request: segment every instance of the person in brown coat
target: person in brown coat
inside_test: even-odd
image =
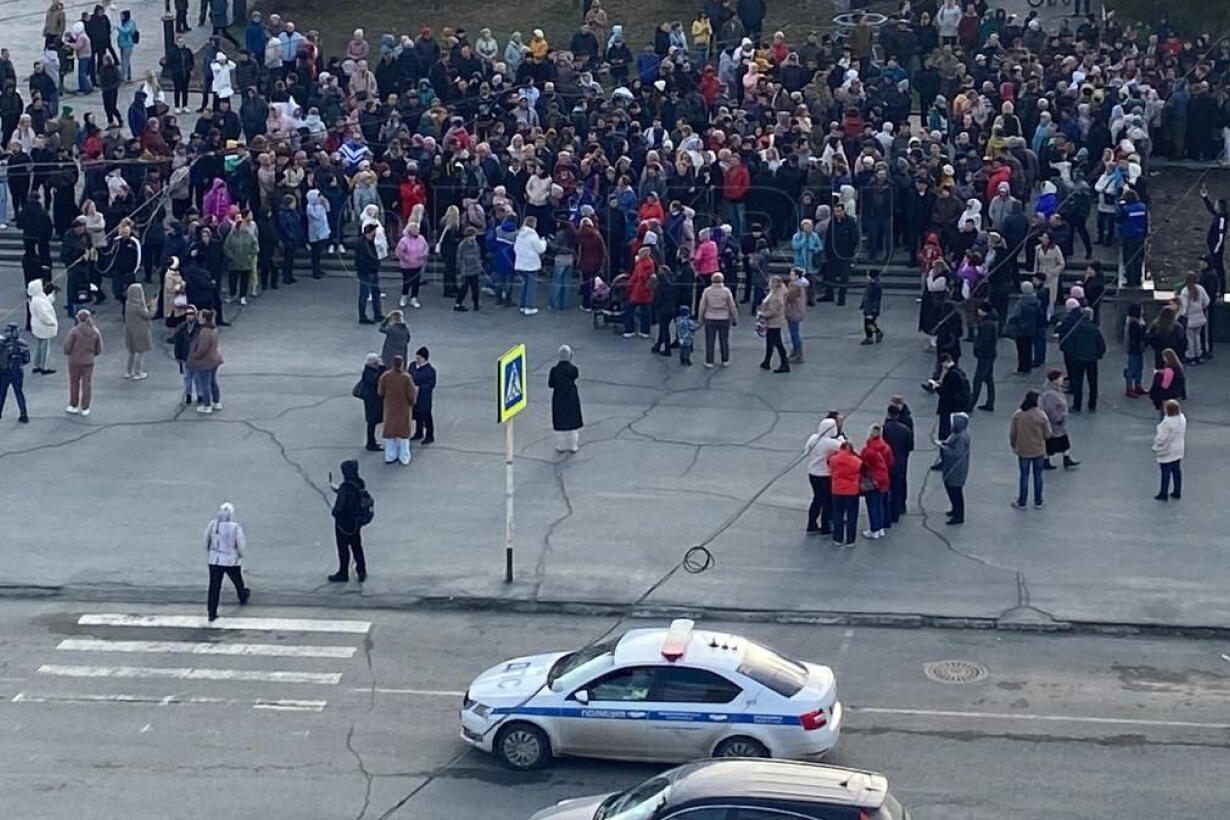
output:
[[[197,413],[208,414],[222,409],[216,371],[224,363],[220,350],[218,331],[215,324],[213,310],[206,308],[199,311],[198,329],[192,339],[186,363],[186,368],[194,374],[198,402]]]
[[[411,460],[409,441],[411,430],[411,413],[417,398],[417,389],[410,374],[406,371],[404,358],[398,355],[393,358],[392,368],[381,375],[377,385],[377,393],[383,400],[383,421],[382,434],[384,442],[385,464],[391,464],[399,460],[402,465],[408,465]]]
[[[88,416],[90,412],[92,376],[96,357],[102,353],[101,335],[93,322],[90,312],[84,309],[77,312],[75,325],[67,335],[62,347],[68,363],[70,401],[66,409],[67,413]]]
[[[142,370],[143,357],[152,347],[152,339],[150,323],[155,303],[147,303],[141,283],[132,283],[126,291],[126,304],[124,316],[125,330],[125,339],[128,356],[125,378],[140,380],[147,378],[148,374]]]

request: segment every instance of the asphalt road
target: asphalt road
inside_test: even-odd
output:
[[[381,818],[519,820],[558,799],[625,788],[661,767],[564,760],[542,772],[514,775],[458,741],[456,714],[461,692],[474,673],[509,656],[580,645],[610,627],[608,619],[479,614],[248,608],[242,615],[302,620],[258,622],[250,629],[172,628],[82,624],[83,614],[202,615],[197,608],[8,601],[0,604],[0,784],[7,818]],[[833,665],[848,712],[845,733],[832,762],[881,770],[919,820],[1216,816],[1230,771],[1230,666],[1220,657],[1226,647],[1211,641],[744,624],[737,629],[800,657]],[[924,663],[944,659],[974,661],[988,669],[984,681],[958,685],[937,683],[923,675]],[[200,642],[208,647],[172,653],[167,642]]]

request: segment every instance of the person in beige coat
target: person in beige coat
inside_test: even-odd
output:
[[[152,348],[152,338],[150,325],[154,304],[147,302],[142,285],[138,283],[132,283],[126,291],[126,304],[124,316],[125,330],[125,340],[128,356],[125,379],[142,380],[149,376],[142,368],[144,354]]]
[[[733,295],[724,283],[724,276],[720,273],[713,273],[711,279],[711,283],[702,293],[698,307],[698,317],[705,327],[705,368],[714,367],[714,346],[715,336],[720,346],[722,366],[729,366],[729,332],[731,327],[737,324],[738,309]]]
[[[94,323],[89,311],[84,309],[77,312],[75,325],[67,334],[62,348],[67,360],[69,381],[70,402],[66,409],[66,413],[86,416],[90,415],[92,378],[95,360],[103,351],[101,335]]]
[[[198,401],[197,412],[203,414],[210,414],[222,409],[217,378],[217,371],[224,361],[220,352],[219,336],[214,319],[214,311],[207,308],[199,311],[199,322],[197,331],[192,338],[186,363],[187,369],[193,373]]]
[[[409,441],[411,426],[411,413],[417,398],[417,389],[410,374],[406,371],[404,358],[398,355],[393,357],[392,368],[381,375],[377,385],[377,393],[383,400],[383,423],[382,430],[386,465],[399,461],[406,466],[411,460]]]
[[[1019,471],[1018,497],[1011,505],[1018,509],[1025,509],[1028,498],[1029,477],[1032,470],[1035,508],[1043,507],[1043,469],[1047,451],[1046,443],[1052,432],[1048,416],[1039,405],[1039,392],[1031,390],[1026,393],[1019,409],[1012,416],[1010,427],[1010,447],[1018,457]]]
[[[1045,307],[1047,320],[1051,318],[1060,293],[1059,283],[1066,264],[1063,254],[1058,245],[1054,243],[1049,233],[1043,233],[1035,253],[1035,275],[1045,276],[1049,303]]]
[[[787,290],[784,280],[779,276],[772,276],[770,280],[768,293],[758,309],[757,317],[765,326],[765,355],[759,367],[766,370],[770,369],[773,351],[778,351],[780,363],[779,367],[773,372],[788,373],[790,369],[782,337],[782,332],[786,325],[786,308]]]
[[[163,277],[162,294],[162,311],[165,316],[165,322],[167,329],[167,340],[170,341],[179,325],[184,322],[188,302],[186,292],[186,285],[180,270],[180,263],[178,257],[172,256],[167,260],[167,268]]]

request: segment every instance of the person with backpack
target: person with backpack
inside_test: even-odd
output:
[[[247,605],[252,590],[244,583],[241,570],[241,562],[247,545],[243,529],[234,519],[234,506],[228,502],[222,504],[217,515],[208,524],[205,533],[205,544],[209,569],[209,583],[207,603],[208,621],[216,620],[223,575],[230,578],[236,590],[240,605]]]
[[[20,338],[20,332],[16,323],[9,323],[0,339],[0,413],[1,415],[11,386],[15,395],[19,411],[19,423],[28,423],[27,406],[23,388],[24,378],[24,366],[30,362],[31,356],[28,344]]]
[[[374,517],[374,501],[359,473],[359,466],[357,460],[346,460],[341,463],[342,483],[334,486],[330,472],[330,487],[337,495],[332,509],[339,566],[338,572],[327,577],[329,582],[347,582],[349,577],[349,569],[352,556],[359,583],[363,583],[366,578],[366,566],[361,534],[362,527],[370,523]]]

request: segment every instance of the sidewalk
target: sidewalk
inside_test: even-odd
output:
[[[132,59],[133,82],[124,84],[120,89],[118,106],[125,113],[134,93],[149,70],[160,70],[160,61],[164,53],[162,18],[164,7],[162,0],[105,0],[104,5],[112,22],[114,47],[114,31],[121,9],[129,10],[137,25],[141,41],[134,49]],[[28,80],[34,61],[41,58],[44,43],[43,30],[46,10],[49,3],[42,0],[23,0],[20,10],[4,18],[2,45],[8,48],[18,75],[18,90],[27,104],[29,100]],[[78,122],[82,122],[85,113],[92,112],[96,123],[105,124],[101,92],[96,89],[88,95],[79,96],[68,90],[61,98],[61,105],[70,105]],[[210,27],[196,27],[197,4],[193,2],[189,17],[193,30],[186,35],[188,45],[195,51],[204,46],[211,32]],[[83,12],[92,13],[96,0],[74,0],[65,3],[66,25],[70,28]],[[65,77],[65,88],[77,88],[75,75]],[[96,57],[103,51],[95,46]]]

